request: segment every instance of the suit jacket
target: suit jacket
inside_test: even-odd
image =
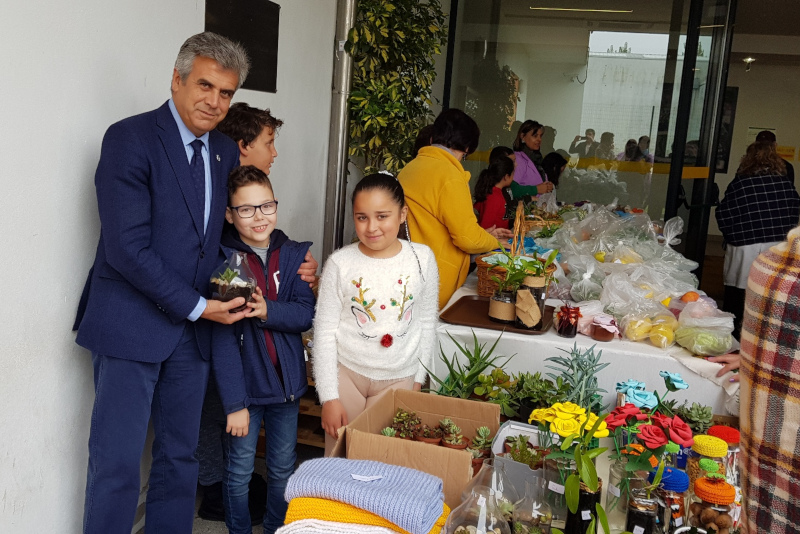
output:
[[[162,362],[171,354],[180,340],[189,315],[197,305],[200,296],[209,297],[209,280],[217,264],[227,196],[227,175],[238,163],[238,150],[235,143],[221,133],[212,130],[209,137],[209,163],[211,167],[212,197],[208,226],[204,233],[204,207],[192,184],[189,164],[177,125],[166,103],[156,110],[125,119],[109,127],[104,137],[95,180],[101,226],[101,232],[95,260],[80,303],[76,323],[78,344],[100,354],[142,362]],[[204,359],[210,356],[210,324],[201,318],[196,324],[198,344]]]
[[[571,154],[577,154],[581,157],[590,158],[594,158],[596,153],[597,147],[599,146],[599,142],[595,141],[589,147],[587,152],[587,142],[585,141],[576,144],[573,140],[568,151]]]

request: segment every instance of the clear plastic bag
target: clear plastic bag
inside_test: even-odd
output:
[[[675,269],[683,271],[694,271],[699,265],[697,262],[690,260],[672,248],[682,242],[679,238],[683,230],[684,222],[680,217],[676,216],[666,222],[663,229],[663,236],[665,243],[661,259],[672,264]]]
[[[680,327],[713,328],[727,329],[728,333],[733,332],[734,326],[733,320],[735,316],[730,313],[721,311],[714,306],[710,300],[702,299],[697,301],[687,303],[681,312],[679,318]]]
[[[591,327],[594,317],[604,313],[604,308],[602,304],[599,300],[589,300],[587,301],[580,301],[575,305],[581,309],[581,316],[578,320],[578,332],[588,336],[591,335]]]
[[[556,198],[556,193],[554,189],[552,192],[546,193],[541,194],[536,197],[536,206],[540,209],[549,214],[557,214],[559,209]]]
[[[257,287],[257,281],[248,263],[246,253],[236,251],[226,261],[215,270],[210,280],[210,286],[213,300],[226,302],[242,296],[246,302],[250,300]],[[247,306],[245,304],[229,311],[233,313],[244,310]]]
[[[681,327],[676,332],[676,342],[681,346],[696,355],[705,356],[720,356],[731,352],[734,348],[735,341],[729,329],[717,327]]]
[[[579,280],[573,284],[570,293],[573,300],[578,302],[583,301],[589,301],[598,299],[603,289],[601,285],[593,280],[592,277],[595,268],[593,264],[589,264]]]

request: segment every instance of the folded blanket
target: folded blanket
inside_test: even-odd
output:
[[[306,520],[297,521],[279,528],[275,534],[394,534],[391,530],[382,527],[334,522],[324,521],[313,519],[304,519]]]
[[[409,534],[405,530],[385,519],[372,513],[341,502],[315,498],[305,498],[299,497],[289,502],[285,520],[287,524],[311,519],[329,521],[339,521],[352,524],[370,525],[383,527],[402,534]],[[439,534],[444,526],[450,511],[448,505],[442,504],[443,510],[436,522],[427,534]]]
[[[288,482],[285,493],[287,502],[299,497],[314,497],[342,502],[375,514],[414,534],[425,534],[429,532],[442,512],[443,494],[443,481],[437,477],[413,469],[365,460],[349,460],[341,458],[320,458],[303,462]]]

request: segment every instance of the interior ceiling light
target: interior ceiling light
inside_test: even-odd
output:
[[[750,71],[751,65],[757,59],[747,56],[749,57],[744,58],[742,62],[746,63],[746,67],[745,71],[748,72]]]
[[[530,7],[529,10],[555,11],[568,12],[584,12],[607,13],[633,13],[633,10],[624,10],[602,9],[592,9],[570,8],[548,7]]]

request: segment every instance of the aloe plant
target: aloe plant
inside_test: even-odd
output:
[[[426,389],[426,391],[432,391],[440,395],[465,399],[470,397],[479,383],[479,376],[485,372],[489,367],[503,367],[495,363],[504,356],[491,357],[502,336],[502,332],[488,351],[484,348],[486,344],[480,344],[474,331],[472,331],[473,337],[473,347],[469,349],[460,343],[448,333],[447,334],[459,351],[465,356],[467,361],[466,365],[462,365],[455,353],[451,359],[446,356],[440,344],[440,358],[448,369],[448,374],[445,379],[441,379],[423,364],[432,381],[439,385],[437,389]],[[506,359],[503,365],[507,364],[514,355]]]

